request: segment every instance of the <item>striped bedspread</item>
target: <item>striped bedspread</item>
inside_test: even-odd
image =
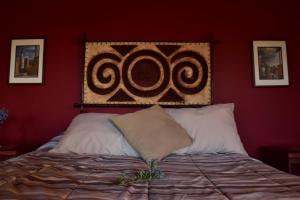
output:
[[[224,200],[233,199],[244,200],[253,199],[257,200],[274,199],[285,199],[287,200],[300,199],[300,177],[287,174],[279,171],[249,157],[237,154],[201,154],[181,156],[172,155],[160,162],[159,167],[165,174],[163,178],[159,180],[155,180],[149,183],[142,183],[126,186],[120,186],[115,183],[118,177],[125,173],[134,173],[138,170],[147,168],[146,164],[137,158],[117,156],[96,156],[65,154],[53,154],[41,151],[35,151],[28,154],[6,161],[0,162],[0,199],[107,199],[151,199],[158,200],[181,199]]]

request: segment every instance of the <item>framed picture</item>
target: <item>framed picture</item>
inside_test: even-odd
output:
[[[287,60],[286,41],[253,41],[253,56],[254,78],[254,85],[258,87],[261,86],[289,86],[288,67]]]
[[[9,80],[9,84],[43,84],[43,74],[44,68],[43,70],[44,60],[44,47],[45,39],[12,39],[11,44],[11,57],[10,61]]]

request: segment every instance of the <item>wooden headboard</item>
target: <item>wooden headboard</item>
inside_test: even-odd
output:
[[[83,75],[83,90],[82,105],[124,106],[145,105],[151,105],[155,104],[175,106],[192,106],[207,105],[211,103],[211,42],[199,42],[195,43],[189,42],[85,42],[85,55]]]

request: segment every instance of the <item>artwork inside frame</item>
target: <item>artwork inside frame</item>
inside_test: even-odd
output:
[[[258,87],[269,86],[288,86],[289,84],[288,67],[287,60],[286,41],[281,41],[253,41],[252,48],[253,46],[253,56],[254,78],[254,86]]]
[[[44,51],[45,39],[11,39],[11,56],[10,60],[9,81],[10,84],[43,84],[44,58]]]
[[[85,58],[84,69],[83,92],[83,105],[119,106],[150,105],[157,104],[165,106],[190,106],[209,105],[211,102],[211,49],[210,42],[95,42],[91,41],[85,43]]]

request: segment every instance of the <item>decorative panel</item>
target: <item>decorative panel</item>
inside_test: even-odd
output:
[[[147,42],[86,42],[83,93],[83,104],[100,104],[137,105],[149,104],[172,105],[206,105],[211,103],[211,65],[210,42],[194,43]]]

